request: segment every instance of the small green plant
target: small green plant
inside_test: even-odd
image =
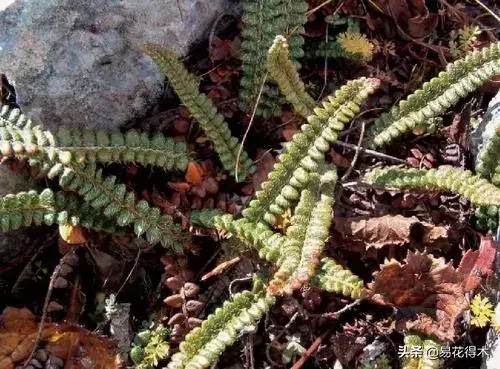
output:
[[[162,324],[148,323],[136,334],[129,354],[131,359],[135,365],[134,368],[139,369],[154,369],[159,365],[160,361],[164,360],[168,357],[170,349],[168,341],[168,331]]]
[[[404,336],[404,350],[406,354],[402,359],[401,366],[402,369],[413,369],[417,368],[422,369],[439,369],[439,351],[441,344],[438,342],[430,338],[423,338],[418,335],[409,333]]]
[[[472,325],[479,327],[484,327],[491,323],[494,313],[493,306],[491,302],[488,297],[482,297],[480,293],[475,295],[470,304],[471,319],[470,321]]]
[[[468,52],[473,50],[476,45],[477,40],[477,36],[481,33],[481,29],[476,25],[466,25],[457,31],[452,31],[450,35],[449,47],[452,56],[456,59],[461,57]]]

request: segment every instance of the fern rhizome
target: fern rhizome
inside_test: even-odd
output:
[[[370,298],[363,280],[324,252],[331,224],[335,221],[333,211],[338,185],[337,169],[326,157],[345,126],[359,114],[368,98],[380,85],[379,79],[362,77],[349,81],[318,104],[308,93],[298,75],[298,60],[302,55],[302,29],[305,19],[306,2],[290,0],[244,0],[242,60],[241,104],[248,110],[255,101],[260,88],[272,89],[265,80],[275,81],[285,98],[305,121],[285,147],[260,189],[238,215],[222,214],[213,210],[206,214],[193,214],[193,223],[216,230],[218,239],[231,239],[235,252],[248,253],[256,252],[263,261],[254,276],[252,289],[236,293],[187,335],[167,365],[169,369],[208,369],[226,348],[235,342],[247,327],[255,325],[281,297],[290,295],[308,283],[327,291],[341,294],[354,299]],[[3,231],[31,225],[47,224],[76,225],[111,232],[124,227],[131,227],[137,237],[143,237],[151,244],[160,244],[175,252],[181,253],[188,236],[169,214],[137,196],[114,176],[106,175],[103,165],[116,162],[158,167],[168,171],[185,171],[189,160],[187,145],[160,134],[152,135],[135,131],[122,132],[99,132],[60,129],[51,133],[16,110],[3,105],[0,114],[0,153],[5,158],[25,159],[49,178],[57,178],[62,190],[32,191],[3,196],[0,200],[0,218]],[[377,120],[370,132],[370,142],[373,147],[381,146],[416,127],[423,126],[500,71],[500,44],[496,43],[453,63],[447,69]],[[199,92],[198,79],[188,72],[175,54],[154,45],[146,45],[143,50],[156,62],[183,104],[205,132],[226,171],[242,182],[254,173],[255,167],[238,138],[233,136],[226,121],[207,96]],[[469,171],[449,167],[427,170],[391,167],[372,170],[362,179],[368,185],[419,190],[440,190],[458,194],[478,207],[500,206],[500,190],[490,182],[491,171],[481,170],[482,178]],[[439,346],[432,338],[422,340],[419,336],[407,335],[405,345],[423,342],[424,346]],[[485,147],[484,161],[493,163],[487,168],[495,168],[499,160],[490,158],[496,141]],[[134,349],[134,361],[142,361],[145,342]],[[285,230],[278,224],[288,211],[292,215]],[[422,367],[435,368],[437,364],[429,359]],[[404,367],[413,367],[409,361]]]

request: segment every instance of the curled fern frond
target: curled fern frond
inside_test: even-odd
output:
[[[197,121],[205,132],[208,138],[213,142],[215,151],[217,152],[222,163],[225,169],[234,176],[238,176],[237,180],[243,181],[247,175],[252,173],[255,169],[250,159],[245,151],[242,151],[238,164],[238,154],[240,143],[238,139],[232,136],[228,125],[223,116],[218,113],[216,108],[213,103],[206,95],[199,92],[199,84],[195,76],[189,73],[184,66],[178,59],[177,56],[168,50],[154,45],[147,45],[142,48],[156,63],[159,68],[167,77],[170,83],[181,101]],[[238,173],[235,172],[238,167]]]
[[[172,139],[162,134],[156,134],[151,137],[146,133],[140,133],[134,130],[130,130],[125,133],[100,131],[59,129],[54,133],[37,129],[26,129],[20,130],[14,127],[0,127],[0,149],[3,156],[9,155],[24,156],[32,159],[32,164],[58,162],[64,165],[75,163],[84,164],[90,162],[98,162],[103,163],[118,162],[157,166],[167,170],[185,170],[188,162],[187,146],[185,142],[176,142]]]
[[[194,328],[191,332],[187,334],[185,340],[180,344],[179,352],[173,355],[166,369],[201,369],[208,368],[226,348],[235,342],[238,336],[246,327],[250,327],[257,323],[275,302],[274,298],[261,293],[257,294],[250,291],[244,291],[233,296],[233,299],[227,301],[203,322],[200,327]]]
[[[242,110],[249,111],[257,99],[261,86],[265,83],[266,73],[266,61],[267,53],[273,42],[275,36],[280,34],[289,36],[290,55],[295,65],[300,66],[297,59],[303,56],[302,46],[304,41],[302,36],[306,19],[305,13],[308,7],[306,2],[302,0],[243,0],[243,23],[241,53],[243,75],[241,79],[241,87],[240,98]],[[265,100],[276,100],[271,93],[265,92],[273,89],[266,86],[260,100],[263,105],[267,105]],[[257,113],[261,113],[265,110],[260,109]]]
[[[370,133],[372,137],[371,144],[376,147],[385,145],[403,134],[412,130],[416,127],[423,127],[434,118],[479,87],[490,78],[500,73],[500,43],[496,42],[481,50],[470,53],[464,58],[448,65],[445,71],[440,72],[438,76],[423,84],[422,88],[416,91],[391,109],[388,113],[383,114],[375,122]]]
[[[314,114],[307,118],[308,123],[301,126],[301,132],[296,133],[293,138],[287,145],[287,150],[279,156],[279,162],[275,164],[268,176],[268,180],[262,184],[262,189],[256,192],[256,196],[243,212],[244,217],[255,223],[264,220],[270,224],[276,224],[276,215],[283,214],[286,209],[293,208],[293,204],[299,199],[301,190],[308,185],[311,173],[317,173],[321,163],[324,159],[324,155],[330,148],[330,144],[337,139],[337,133],[343,129],[344,125],[360,111],[360,106],[364,101],[379,85],[379,81],[375,79],[360,78],[349,82],[338,90],[324,102],[321,107],[314,109]]]
[[[365,175],[363,182],[370,184],[392,188],[408,188],[426,190],[439,190],[448,191],[460,195],[470,201],[473,205],[486,206],[492,205],[496,206],[500,205],[500,189],[489,182],[485,179],[481,178],[470,171],[448,166],[440,166],[439,168],[427,170],[417,169],[405,169],[398,167],[389,167],[381,169],[375,169]]]
[[[315,102],[309,94],[305,91],[305,87],[298,74],[296,68],[289,57],[289,47],[285,37],[278,35],[275,39],[273,44],[269,50],[267,60],[268,70],[271,78],[275,81],[287,100],[291,103],[295,111],[304,117],[313,114],[313,110],[316,106]]]
[[[12,108],[7,105],[0,105],[0,127],[8,127],[10,126],[19,129],[42,129],[42,125],[33,121],[28,117],[22,113],[19,108]]]
[[[62,187],[68,190],[77,192],[91,206],[102,211],[105,216],[115,219],[117,225],[121,227],[132,225],[137,236],[145,236],[149,243],[154,244],[160,243],[166,247],[170,247],[177,251],[182,251],[182,245],[185,239],[181,229],[168,214],[162,214],[158,207],[150,206],[146,200],[137,201],[134,192],[127,190],[125,185],[116,182],[116,176],[103,176],[101,169],[97,170],[94,163],[86,166],[77,165],[70,167],[65,167],[60,177],[59,182]]]
[[[312,280],[313,284],[326,291],[343,294],[345,296],[355,299],[363,298],[367,293],[362,280],[347,269],[346,269],[332,259],[327,257],[321,259],[319,268],[317,273]]]

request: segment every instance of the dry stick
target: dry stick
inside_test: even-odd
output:
[[[56,280],[61,270],[61,261],[55,268],[51,276],[48,288],[43,307],[42,314],[38,329],[37,334],[33,343],[33,347],[31,352],[27,359],[23,365],[22,369],[26,369],[33,357],[36,351],[42,335],[44,324],[48,311],[48,306],[50,301],[54,286]],[[61,259],[62,261],[65,258],[64,257]]]
[[[330,331],[331,330],[328,330],[320,336],[318,336],[304,354],[290,369],[300,369],[314,352],[318,349],[323,340]]]
[[[493,17],[500,23],[500,17],[497,15],[489,8],[485,5],[479,0],[475,0],[476,4],[477,3],[487,11]]]
[[[333,141],[333,144],[336,145],[350,149],[354,150],[358,150],[364,154],[367,154],[372,156],[379,157],[379,158],[392,161],[407,165],[408,164],[405,160],[392,156],[372,150],[361,147],[360,146],[347,143],[340,141]]]
[[[138,264],[142,250],[143,249],[139,248],[133,265],[129,272],[129,273],[124,281],[118,290],[115,295],[115,297],[117,297],[128,281],[131,277]]]
[[[355,150],[355,154],[353,159],[349,167],[342,177],[341,176],[341,181],[344,181],[349,177],[357,163],[359,156],[362,142],[364,138],[365,129],[365,125],[363,121],[361,124],[361,128],[360,135],[357,146],[358,146]]]
[[[249,124],[248,125],[239,148],[236,161],[235,170],[235,177],[238,182],[238,173],[240,157],[243,150],[243,146],[248,134],[254,120],[257,108],[260,101],[261,95],[263,91],[267,79],[268,73],[267,71],[263,79],[254,107],[252,113]]]
[[[324,6],[328,4],[334,0],[326,0],[326,1],[322,3],[316,7],[306,12],[305,15],[308,16],[312,14],[323,7]]]

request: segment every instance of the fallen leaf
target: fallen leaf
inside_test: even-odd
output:
[[[195,162],[189,162],[188,164],[186,173],[185,178],[187,182],[191,184],[196,186],[201,184],[203,181],[205,174],[203,170],[202,166]]]
[[[107,338],[98,336],[87,330],[74,324],[65,323],[61,324],[45,323],[40,338],[40,343],[47,343],[46,348],[50,353],[65,360],[65,369],[96,369],[119,368],[115,361],[116,344]],[[12,369],[28,357],[33,349],[33,344],[37,335],[38,327],[35,316],[27,309],[7,307],[0,316],[0,369]]]
[[[497,244],[491,236],[486,236],[481,238],[481,242],[479,250],[474,251],[470,249],[463,256],[457,271],[462,281],[463,287],[465,292],[469,292],[475,290],[480,285],[482,278],[483,278],[491,274],[493,270],[495,260]]]
[[[380,271],[376,273],[374,281],[369,285],[370,294],[373,300],[384,305],[389,305],[397,307],[399,311],[396,317],[396,327],[401,330],[412,330],[420,332],[426,335],[432,335],[441,340],[454,340],[457,333],[455,326],[459,317],[468,307],[464,289],[462,287],[460,276],[450,263],[445,263],[444,258],[434,258],[431,254],[410,252],[402,264],[395,260],[387,261],[382,265]]]
[[[417,39],[423,38],[433,33],[438,23],[438,14],[429,12],[424,0],[371,0],[372,5],[378,10],[382,11],[387,15],[393,18],[396,23],[410,36]]]
[[[364,248],[381,248],[388,245],[400,246],[412,243],[412,244],[419,243],[427,245],[439,243],[441,245],[448,242],[449,233],[447,228],[442,226],[437,226],[424,222],[419,221],[417,217],[405,217],[401,215],[385,215],[380,217],[336,218],[334,225],[335,230],[339,232],[346,240],[362,243]]]
[[[69,244],[73,245],[74,244],[81,244],[87,241],[81,226],[74,226],[67,224],[60,224],[59,227],[59,232],[62,239]]]

